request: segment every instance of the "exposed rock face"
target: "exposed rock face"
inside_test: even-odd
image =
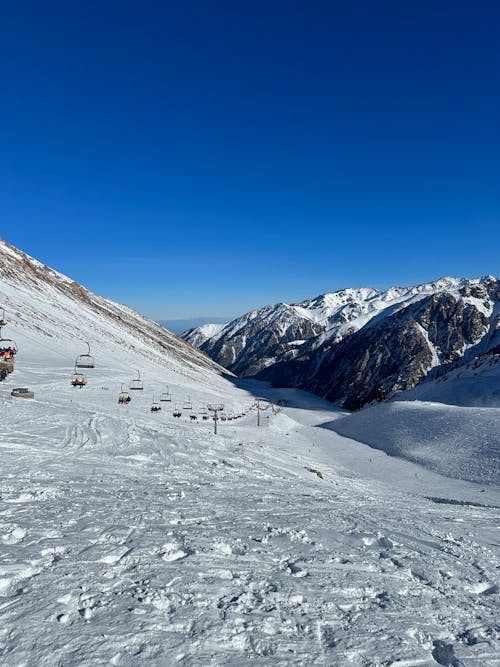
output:
[[[459,363],[465,353],[482,344],[481,352],[485,352],[486,340],[490,340],[489,348],[499,344],[500,301],[500,280],[488,277],[483,279],[459,279],[445,278],[435,282],[408,288],[391,288],[383,292],[367,288],[363,290],[344,290],[294,305],[279,304],[255,311],[224,326],[216,335],[201,343],[200,348],[218,362],[241,375],[253,375],[282,386],[297,386],[323,396],[347,408],[356,409],[370,402],[380,400],[393,392],[412,388],[430,373]]]
[[[458,300],[453,296],[445,293],[428,297],[356,332],[328,350],[317,352],[324,355],[323,360],[311,375],[306,367],[305,373],[300,379],[300,385],[350,409],[356,409],[367,403],[384,398],[388,393],[413,387],[435,366],[448,363],[461,356],[466,348],[480,340],[488,330],[489,318],[474,306]]]
[[[223,335],[215,336],[201,343],[200,349],[221,365],[239,375],[246,376],[256,375],[262,369],[284,355],[289,351],[289,344],[295,341],[303,341],[326,331],[324,326],[298,314],[293,307],[285,304],[278,304],[251,313],[246,316],[228,324],[223,331]],[[189,336],[183,334],[183,338],[189,341]]]

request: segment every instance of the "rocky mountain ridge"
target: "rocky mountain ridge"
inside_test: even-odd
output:
[[[490,340],[490,349],[495,346],[497,309],[500,298],[500,283],[495,277],[488,276],[483,278],[447,278],[411,287],[392,287],[384,291],[371,288],[349,289],[327,294],[296,304],[276,304],[247,314],[216,330],[191,330],[182,334],[186,341],[191,341],[215,360],[238,374],[266,379],[280,386],[294,386],[309,390],[350,409],[355,409],[416,385],[435,368],[445,369],[460,360],[469,349]]]

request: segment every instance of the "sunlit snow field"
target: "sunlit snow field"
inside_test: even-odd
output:
[[[337,435],[322,426],[342,417],[342,412],[319,398],[293,390],[278,390],[250,381],[234,384],[206,370],[183,375],[97,341],[93,345],[97,368],[88,370],[89,385],[82,390],[69,387],[72,344],[60,345],[56,355],[20,333],[16,374],[0,386],[2,412],[0,538],[0,652],[2,664],[11,665],[251,665],[497,665],[500,646],[498,622],[498,488],[449,479]],[[153,394],[166,385],[181,400],[189,394],[194,405],[217,399],[236,412],[250,408],[256,394],[288,402],[281,413],[262,412],[263,427],[257,429],[255,409],[236,422],[221,423],[219,436],[212,433],[213,424],[176,420],[165,404],[158,415],[148,412]],[[136,393],[130,406],[117,406],[120,384],[132,377],[140,365],[146,390]],[[36,390],[34,402],[10,398],[11,387],[26,385]]]

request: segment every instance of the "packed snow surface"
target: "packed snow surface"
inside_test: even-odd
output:
[[[248,411],[240,420],[220,424],[217,437],[211,423],[189,421],[189,410],[176,420],[166,403],[160,413],[150,414],[151,391],[166,381],[179,394],[178,375],[149,363],[146,390],[136,393],[128,406],[117,406],[117,395],[128,366],[138,364],[125,349],[103,357],[95,350],[96,368],[88,371],[89,385],[82,390],[69,387],[67,363],[32,354],[27,339],[18,356],[16,374],[0,385],[2,411],[0,537],[0,660],[3,665],[299,665],[498,666],[500,631],[498,624],[498,489],[445,478],[342,437],[320,426],[344,415],[325,401],[296,390],[275,390],[253,381],[236,385],[207,372],[206,380],[181,378],[193,401],[220,400],[233,412]],[[260,429],[252,403],[259,394],[275,400],[287,399],[287,406],[275,415],[270,408],[262,412]],[[34,402],[10,398],[10,388],[29,385],[37,393]]]
[[[463,407],[416,401],[403,401],[375,405],[350,416],[346,419],[335,421],[331,426],[337,433],[361,441],[395,456],[400,456],[419,463],[444,475],[487,484],[500,484],[500,408]]]

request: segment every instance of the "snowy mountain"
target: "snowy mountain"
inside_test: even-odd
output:
[[[269,364],[273,363],[290,349],[300,345],[304,340],[318,335],[324,331],[324,324],[304,314],[300,308],[284,304],[276,304],[249,313],[224,325],[206,325],[189,330],[180,336],[188,342],[201,349],[214,359],[237,374],[244,376],[255,375]]]
[[[0,663],[6,667],[68,665],[77,667],[150,665],[307,667],[311,665],[432,665],[496,667],[500,650],[497,525],[500,496],[493,467],[499,408],[489,408],[476,418],[477,435],[468,456],[434,440],[435,460],[429,456],[432,431],[439,440],[446,430],[435,418],[427,422],[425,443],[414,442],[419,420],[406,423],[411,452],[405,451],[400,423],[398,447],[403,456],[388,456],[380,450],[395,421],[391,415],[377,417],[368,435],[383,434],[371,448],[362,442],[369,428],[359,423],[359,441],[337,434],[331,426],[347,427],[372,408],[352,414],[300,389],[276,389],[256,380],[234,380],[204,356],[137,312],[99,297],[6,244],[0,242],[0,307],[6,310],[2,336],[15,339],[18,350],[14,372],[0,383],[1,426],[0,435]],[[89,343],[96,367],[85,369],[88,385],[75,389],[69,382],[76,356],[86,352]],[[201,418],[207,402],[224,404],[224,413],[236,418],[217,424]],[[140,370],[144,391],[129,391],[133,401],[120,406],[118,397]],[[11,397],[12,387],[30,387],[34,400]],[[461,427],[468,407],[446,417]],[[491,369],[490,343],[479,364]],[[417,459],[420,444],[427,452],[420,465],[401,457]],[[426,413],[433,405],[421,400],[412,402]],[[263,397],[258,428],[255,397]],[[173,404],[180,403],[181,418],[173,417]],[[162,411],[150,412],[154,395]],[[173,403],[158,400],[168,390]],[[445,386],[442,376],[429,381]]]
[[[221,364],[241,375],[253,375],[281,386],[297,386],[314,392],[350,409],[354,409],[394,392],[414,387],[435,367],[449,364],[462,357],[468,349],[489,338],[500,296],[500,283],[494,277],[479,279],[449,278],[411,287],[393,287],[381,292],[372,288],[334,292],[298,304],[269,306],[246,315],[213,332],[208,329],[187,331],[183,336]]]
[[[213,337],[217,334],[224,328],[225,324],[207,323],[196,327],[193,327],[181,333],[181,337],[193,347],[198,348],[207,340]]]
[[[180,374],[187,375],[202,371],[221,373],[228,372],[199,352],[195,352],[180,339],[158,324],[127,307],[94,294],[69,278],[42,264],[0,239],[0,304],[16,328],[16,341],[21,348],[37,345],[42,356],[65,355],[70,369],[78,354],[87,352],[86,342],[104,358],[110,349],[120,348],[126,352],[130,362],[130,375],[146,361],[164,366]],[[8,324],[3,332],[6,337],[12,327]]]

